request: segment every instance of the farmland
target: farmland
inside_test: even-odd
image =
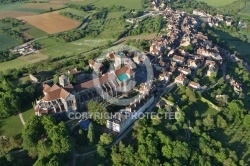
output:
[[[59,3],[55,3],[51,2],[52,3],[20,3],[2,4],[0,6],[0,19],[7,17],[16,17],[34,15],[39,13],[43,13],[49,11],[51,7],[53,10],[63,8],[64,6],[64,5]]]
[[[66,31],[77,27],[80,25],[80,22],[76,21],[60,15],[59,12],[49,12],[51,13],[47,13],[38,15],[30,16],[19,17],[17,18],[23,20],[36,27],[50,34]]]
[[[216,7],[225,6],[232,3],[236,1],[237,0],[198,0],[196,1],[201,1],[205,2],[209,5]]]
[[[10,48],[19,44],[20,44],[19,41],[18,41],[15,39],[8,36],[4,34],[1,34],[0,32],[0,50],[2,50]]]

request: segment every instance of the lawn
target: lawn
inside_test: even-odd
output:
[[[19,59],[15,59],[10,61],[0,63],[0,71],[4,71],[8,69],[12,69],[14,68],[18,69],[23,67],[27,67],[30,63],[31,65],[31,63],[23,61]]]
[[[225,6],[232,3],[236,1],[237,0],[198,0],[196,1],[201,1],[205,2],[210,5],[216,7]]]
[[[102,46],[108,43],[109,40],[114,40],[111,38],[96,39],[90,38],[85,38],[75,41],[67,43],[63,42],[55,42],[55,40],[50,38],[46,38],[38,41],[44,48],[40,52],[45,55],[51,57],[68,56],[85,52],[89,51],[99,46]]]
[[[0,131],[0,135],[10,137],[17,136],[15,135],[21,134],[21,133],[23,126],[20,119],[18,115],[13,115],[15,116],[12,116],[8,118],[4,119],[0,119],[0,124],[1,126]]]
[[[123,0],[86,0],[82,2],[75,2],[75,4],[83,4],[81,5],[93,4],[97,7],[108,7],[114,5],[120,6],[124,6],[129,9],[142,9],[142,4],[141,0],[125,0],[127,1]]]
[[[15,46],[19,45],[20,43],[19,41],[4,34],[0,33],[0,50],[4,50],[12,47]]]
[[[25,123],[27,123],[27,122],[31,117],[35,116],[35,112],[33,108],[32,109],[32,105],[29,109],[22,113],[22,115],[24,119]]]

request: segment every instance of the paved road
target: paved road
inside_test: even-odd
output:
[[[24,120],[21,112],[18,113],[18,114],[21,121],[23,125],[25,125],[25,121]]]

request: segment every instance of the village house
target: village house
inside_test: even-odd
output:
[[[202,66],[202,63],[200,59],[193,59],[195,60],[191,59],[188,59],[187,62],[187,66],[191,69],[196,70]]]
[[[192,81],[189,82],[189,87],[190,87],[196,90],[199,90],[201,87],[199,83]]]
[[[166,81],[166,83],[170,82],[172,74],[171,72],[164,72],[160,74],[159,79],[159,80],[164,81]]]
[[[176,83],[180,84],[184,86],[187,85],[189,81],[185,74],[180,73],[180,75],[175,78],[175,83]]]
[[[173,61],[174,61],[179,64],[181,65],[184,64],[185,60],[185,58],[181,56],[175,55],[173,57]]]
[[[114,114],[116,115],[111,115],[107,121],[106,122],[106,127],[111,130],[118,132],[122,132],[132,123],[137,119],[139,118],[140,114],[144,112],[154,101],[154,96],[150,96],[150,95],[147,94],[149,93],[139,96],[139,98],[130,103],[130,106],[126,107],[127,108],[121,110],[117,113]]]
[[[179,66],[178,71],[186,75],[191,75],[191,70],[188,68],[180,67]]]
[[[193,10],[193,15],[204,16],[208,15],[203,11],[200,11],[196,9]]]

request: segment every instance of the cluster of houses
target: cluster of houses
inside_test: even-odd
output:
[[[16,53],[18,53],[24,56],[27,55],[34,53],[36,50],[32,45],[28,44],[26,44],[16,47],[15,48],[11,50],[11,52]]]
[[[187,85],[196,90],[200,90],[202,87],[199,82],[189,81],[195,79],[197,70],[201,68],[206,68],[206,73],[203,73],[208,77],[212,76],[216,76],[220,65],[222,64],[224,57],[228,55],[222,49],[215,45],[209,40],[207,36],[197,31],[198,22],[195,18],[188,16],[185,12],[181,11],[175,11],[168,7],[164,12],[164,16],[168,21],[166,28],[167,34],[156,37],[151,43],[149,53],[155,58],[150,58],[151,62],[154,67],[156,71],[160,72],[159,80],[171,81],[171,76],[176,75],[174,82],[183,85]]]
[[[214,16],[206,13],[205,11],[201,11],[196,9],[194,11],[193,9],[193,14],[199,16],[200,16],[200,17],[203,21],[207,22],[210,27],[217,26],[219,26],[219,22],[225,22],[227,26],[232,26],[233,21],[231,17],[227,16],[225,16],[218,14]]]

